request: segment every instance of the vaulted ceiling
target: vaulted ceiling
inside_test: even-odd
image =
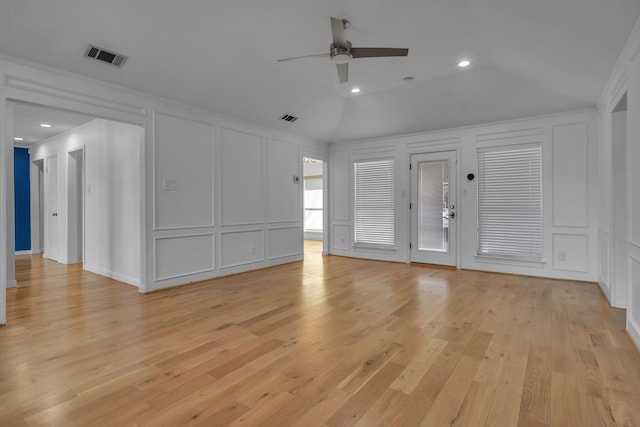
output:
[[[293,132],[320,141],[338,141],[424,131],[535,115],[593,107],[640,13],[639,0],[320,0],[182,0],[82,0],[3,0],[0,4],[0,52],[202,107],[223,115]],[[350,65],[350,83],[338,84],[335,67],[327,57],[277,63],[278,58],[327,52],[331,41],[330,16],[351,20],[346,37],[356,46],[409,47],[408,58],[353,59]],[[82,57],[89,43],[130,56],[122,70]],[[292,124],[278,120],[286,112],[301,118]],[[456,64],[464,57],[472,61],[470,66],[461,70]],[[353,85],[363,89],[359,95],[350,94]],[[414,77],[410,83],[402,80],[407,76]]]

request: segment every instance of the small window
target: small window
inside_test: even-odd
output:
[[[395,244],[395,218],[394,187],[394,161],[390,159],[358,162],[354,163],[355,181],[355,244],[391,246]]]
[[[540,144],[517,147],[503,147],[478,150],[478,255],[517,259],[542,262],[542,165]]]

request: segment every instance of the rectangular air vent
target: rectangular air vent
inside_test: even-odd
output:
[[[291,123],[295,122],[298,118],[298,117],[293,116],[289,114],[284,114],[280,119]]]
[[[93,45],[89,45],[86,51],[84,56],[119,67],[122,67],[126,61],[128,57],[120,54],[108,51]]]

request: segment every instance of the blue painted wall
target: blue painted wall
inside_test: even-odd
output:
[[[15,251],[22,251],[31,250],[30,210],[30,173],[29,175],[30,159],[28,149],[22,148],[14,147],[14,180],[15,186],[14,190],[15,204]]]

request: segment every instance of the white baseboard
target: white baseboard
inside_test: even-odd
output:
[[[31,250],[23,250],[21,251],[15,251],[15,254],[16,256],[21,255],[32,255],[33,253],[33,251]]]
[[[307,240],[323,240],[323,234],[322,232],[318,232],[304,231],[304,239]]]
[[[13,288],[17,287],[17,280],[7,280],[6,283],[6,288]]]
[[[598,284],[601,288],[602,292],[610,305],[613,307],[613,305],[611,299],[610,288],[606,282],[601,278],[598,280]]]
[[[637,348],[640,349],[640,326],[635,323],[633,319],[629,316],[628,315],[627,324],[627,329],[628,331],[630,336],[634,342]]]
[[[83,269],[90,272],[100,275],[105,276],[118,281],[140,288],[140,280],[130,277],[109,271],[95,267],[90,265],[84,264]]]

